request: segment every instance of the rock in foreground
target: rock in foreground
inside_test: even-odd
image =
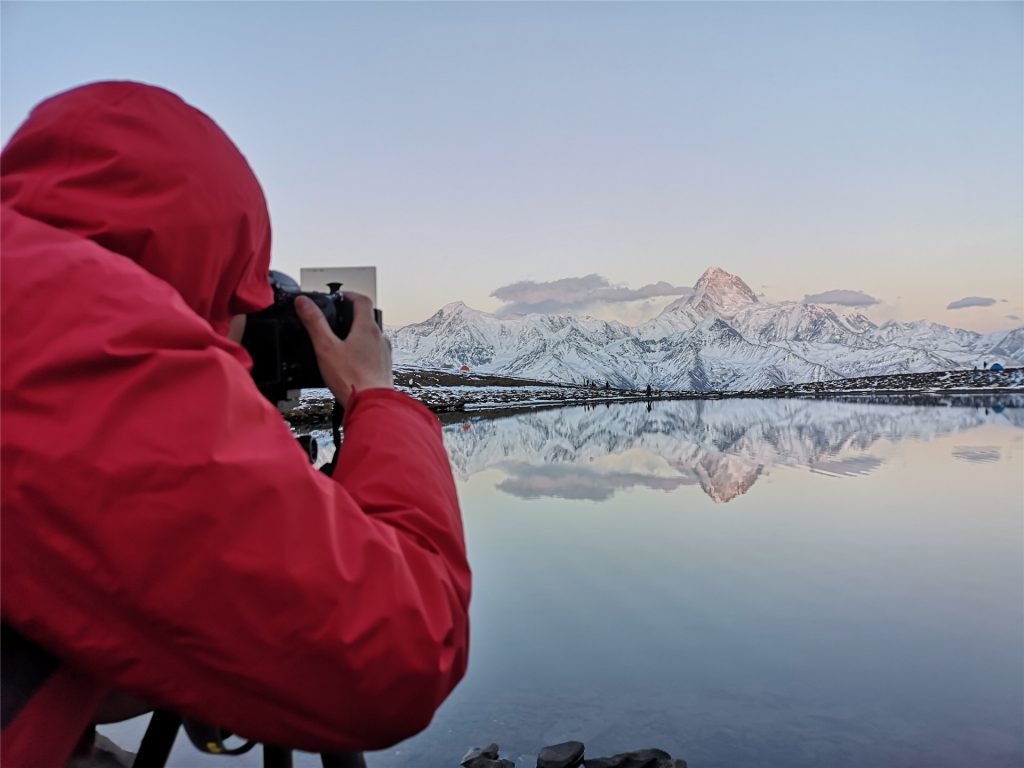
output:
[[[569,741],[545,747],[541,750],[537,759],[537,768],[687,768],[686,761],[672,758],[667,752],[659,749],[645,749],[621,753],[610,757],[584,758],[585,747],[583,743],[576,741]],[[493,743],[487,746],[471,748],[464,757],[461,763],[462,768],[515,768],[515,764],[512,760],[498,758],[498,744]]]
[[[537,762],[537,768],[576,768],[583,763],[584,744],[577,741],[570,741],[546,747],[541,750]]]
[[[499,747],[497,743],[492,743],[484,747],[475,747],[468,750],[461,762],[462,768],[515,768],[514,762],[504,759],[499,759]]]
[[[622,753],[606,758],[590,758],[585,761],[585,768],[687,768],[686,761],[679,759],[673,759],[668,753],[658,749],[646,749]]]

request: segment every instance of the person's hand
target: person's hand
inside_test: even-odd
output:
[[[295,309],[311,339],[321,373],[325,383],[342,405],[346,406],[354,388],[359,391],[375,388],[393,389],[391,346],[374,321],[372,302],[367,296],[346,292],[345,296],[353,301],[353,319],[351,329],[345,340],[339,339],[332,331],[324,315],[314,302],[304,296],[295,299]]]

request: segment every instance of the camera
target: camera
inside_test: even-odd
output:
[[[277,404],[288,400],[290,390],[325,387],[317,362],[311,341],[295,310],[294,300],[302,295],[313,301],[322,311],[335,335],[342,339],[346,338],[351,328],[353,316],[353,303],[340,291],[341,283],[329,283],[330,293],[303,291],[293,279],[283,273],[271,270],[269,274],[269,281],[273,291],[273,302],[268,308],[248,316],[242,342],[253,361],[252,376],[257,387],[272,403]],[[374,309],[375,321],[382,328],[382,320],[380,310]]]

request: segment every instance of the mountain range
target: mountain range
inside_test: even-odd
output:
[[[987,335],[925,321],[877,325],[862,314],[840,315],[827,306],[800,302],[762,302],[741,278],[712,266],[698,280],[692,293],[669,304],[658,316],[637,326],[568,314],[532,314],[505,317],[474,310],[462,302],[449,303],[423,322],[388,330],[396,364],[441,368],[468,367],[474,371],[562,382],[608,382],[611,386],[635,389],[651,385],[657,389],[686,391],[753,390],[789,384],[863,376],[981,367],[998,362],[1006,367],[1024,365],[1024,327]]]

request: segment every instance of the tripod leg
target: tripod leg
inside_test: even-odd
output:
[[[366,763],[362,752],[353,752],[351,753],[321,753],[321,759],[323,768],[366,768]]]
[[[134,768],[164,768],[172,748],[181,723],[181,718],[172,712],[155,711],[151,717],[150,721],[133,764]]]
[[[293,764],[291,750],[290,750],[266,744],[263,745],[264,763],[264,768],[292,768]]]

